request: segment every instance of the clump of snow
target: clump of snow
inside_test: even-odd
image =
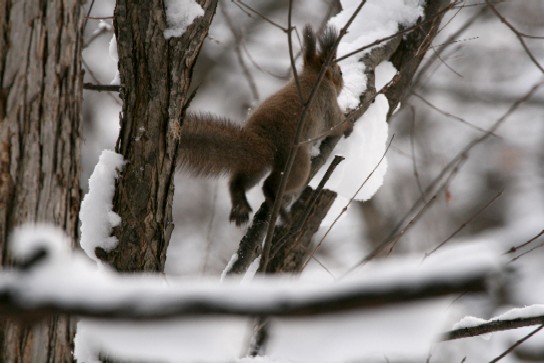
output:
[[[337,168],[328,183],[328,188],[336,190],[340,196],[348,200],[352,198],[364,201],[370,199],[382,185],[387,168],[387,162],[385,155],[388,132],[387,115],[390,107],[385,95],[378,95],[374,102],[357,122],[350,137],[339,142],[334,152],[347,158]],[[418,1],[402,0],[395,0],[384,2],[376,0],[369,0],[348,28],[348,32],[341,40],[338,47],[338,56],[341,57],[375,41],[391,35],[398,31],[401,25],[405,26],[413,24],[422,13],[422,9]],[[339,63],[342,68],[345,86],[338,98],[338,102],[343,110],[353,109],[358,105],[361,94],[366,90],[366,79],[364,64],[360,61],[363,55],[372,49],[368,49],[360,53],[351,56]],[[338,29],[342,29],[360,4],[360,1],[344,0],[342,4],[343,11],[329,21],[329,25],[333,25]],[[375,69],[375,86],[378,91],[387,84],[396,75],[396,70],[390,62],[384,62]],[[324,174],[324,170],[313,179],[314,187]]]
[[[390,0],[386,1],[376,0],[368,0],[363,7],[348,29],[348,33],[343,37],[338,47],[338,57],[341,57],[373,42],[396,33],[399,29],[399,25],[406,26],[413,24],[423,13],[423,9],[417,0]],[[364,73],[364,65],[359,61],[365,53],[368,53],[371,49],[366,50],[351,56],[339,63],[344,76],[345,86],[339,97],[340,106],[346,110],[356,107],[359,102],[359,96],[366,90],[366,77]],[[335,26],[338,30],[342,29],[360,4],[359,0],[341,0],[343,10],[330,20],[328,24]]]
[[[517,308],[511,309],[500,315],[489,319],[484,319],[471,316],[467,316],[463,317],[460,321],[454,324],[452,328],[454,330],[473,327],[486,324],[495,321],[513,320],[517,319],[537,317],[544,316],[544,304],[535,304],[533,305],[526,306],[523,308]],[[479,337],[486,339],[486,340],[490,338],[492,334],[483,334]]]
[[[373,196],[382,184],[387,168],[387,161],[385,157],[386,145],[388,134],[387,114],[389,110],[389,105],[387,99],[384,95],[378,95],[367,111],[356,123],[353,131],[349,138],[340,140],[334,152],[347,158],[340,163],[332,175],[327,185],[331,189],[336,190],[341,197],[349,199],[355,196],[355,200],[368,200]],[[387,84],[397,72],[390,62],[385,62],[376,68],[376,79],[381,84]],[[325,171],[325,167],[312,181],[316,184],[320,181]]]
[[[234,264],[238,259],[238,254],[235,252],[231,257],[231,258],[224,269],[223,270],[220,277],[220,281],[223,281]]]
[[[62,229],[48,224],[24,224],[14,229],[11,235],[9,244],[11,253],[16,260],[25,261],[32,257],[36,252],[43,250],[47,252],[47,261],[54,261],[61,259],[70,254],[70,240],[66,235]]]
[[[259,256],[250,264],[248,268],[241,281],[241,283],[247,283],[252,281],[257,273],[260,263],[261,257]]]
[[[131,323],[127,322],[113,323],[103,321],[83,320],[77,324],[77,333],[74,339],[75,348],[74,355],[78,362],[87,363],[100,363],[99,355],[104,354],[116,361],[183,362],[234,362],[240,355],[247,338],[247,331],[248,325],[246,319],[213,317],[213,318],[172,319],[161,322]]]
[[[459,321],[453,325],[452,329],[454,330],[472,327],[478,326],[489,322],[489,320],[484,319],[471,316],[465,316]]]
[[[114,61],[116,69],[116,73],[110,84],[115,85],[119,85],[120,83],[120,76],[118,68],[118,63],[119,59],[118,54],[116,37],[114,33],[109,43],[109,49],[108,47],[110,58]]]
[[[492,319],[495,320],[508,320],[533,317],[544,316],[544,304],[535,304],[527,306],[523,308],[516,308],[509,310],[502,314]]]
[[[117,244],[117,237],[111,236],[112,228],[118,225],[121,221],[120,217],[112,209],[113,205],[112,200],[115,190],[115,181],[118,176],[118,172],[121,171],[125,163],[121,155],[109,150],[104,150],[100,156],[97,164],[89,180],[89,191],[82,201],[80,213],[81,226],[80,228],[81,232],[80,245],[88,256],[99,263],[99,261],[94,252],[96,247],[100,247],[107,251],[112,250]]]
[[[179,37],[184,33],[186,29],[196,18],[204,15],[204,11],[200,5],[193,0],[165,0],[166,13],[167,27],[164,32],[165,39],[169,39],[173,37]]]

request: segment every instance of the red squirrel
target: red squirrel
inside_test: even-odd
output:
[[[179,167],[196,175],[209,176],[230,174],[229,188],[232,205],[229,220],[239,226],[247,222],[251,208],[246,197],[246,191],[253,187],[270,171],[262,187],[267,203],[273,203],[290,150],[295,141],[296,128],[303,109],[303,102],[307,102],[315,85],[322,67],[327,66],[325,73],[308,108],[293,166],[288,177],[285,190],[285,196],[290,197],[301,191],[308,182],[311,163],[311,149],[315,142],[329,136],[339,136],[350,131],[336,99],[343,86],[342,72],[336,63],[326,64],[328,59],[335,60],[337,32],[334,27],[327,27],[317,40],[311,26],[305,26],[303,34],[303,69],[297,76],[303,101],[300,98],[295,79],[291,79],[284,87],[269,97],[256,108],[243,126],[226,119],[208,114],[188,113],[181,127],[179,153],[177,159]],[[282,206],[282,217],[286,213]]]

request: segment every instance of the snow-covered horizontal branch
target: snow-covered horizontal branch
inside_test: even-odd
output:
[[[123,275],[110,271],[104,266],[97,267],[89,258],[70,249],[70,241],[62,231],[51,226],[37,225],[21,227],[14,232],[11,238],[12,251],[22,268],[18,270],[5,270],[0,273],[0,314],[34,316],[62,314],[84,317],[138,320],[153,320],[175,317],[217,315],[234,316],[305,316],[350,310],[372,308],[453,294],[482,292],[486,290],[488,279],[500,272],[501,266],[487,249],[485,254],[473,253],[469,262],[459,263],[456,252],[439,256],[437,263],[421,266],[421,262],[411,266],[398,260],[394,269],[367,271],[362,275],[352,275],[340,281],[300,281],[291,277],[257,278],[251,281],[235,279],[217,280],[198,278],[175,280],[156,275]]]
[[[482,292],[486,290],[487,272],[475,273],[455,277],[443,276],[410,278],[373,283],[352,281],[343,283],[308,283],[285,278],[260,280],[244,284],[234,280],[221,282],[208,280],[174,282],[151,276],[129,277],[101,276],[95,280],[85,278],[80,287],[74,286],[73,277],[66,278],[39,279],[42,285],[36,287],[33,272],[5,272],[0,275],[0,315],[35,315],[64,314],[85,317],[138,320],[149,320],[188,316],[216,315],[239,316],[304,316],[378,307],[388,304],[403,303],[453,294]]]
[[[519,308],[513,309],[497,317],[486,320],[470,317],[466,317],[454,326],[453,330],[446,333],[443,337],[444,341],[477,336],[495,332],[520,328],[535,325],[544,325],[544,305],[532,305],[524,308]]]

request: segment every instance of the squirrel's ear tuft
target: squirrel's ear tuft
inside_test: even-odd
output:
[[[331,62],[336,56],[336,45],[337,47],[336,41],[338,37],[338,31],[334,26],[328,25],[319,37],[319,41],[320,51],[319,56],[323,62],[332,54]]]
[[[316,38],[312,28],[310,25],[306,25],[303,30],[303,52],[304,64],[307,65],[314,63],[316,60],[316,52],[317,54],[316,45]]]

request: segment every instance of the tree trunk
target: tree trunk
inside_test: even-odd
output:
[[[163,271],[168,244],[173,227],[171,211],[174,187],[175,157],[177,150],[176,134],[189,98],[188,93],[193,65],[206,36],[217,5],[217,0],[199,0],[205,14],[193,22],[181,37],[166,40],[163,35],[166,25],[165,13],[162,0],[144,1],[117,0],[114,16],[114,22],[118,48],[122,99],[121,128],[116,150],[123,155],[127,163],[119,179],[114,200],[114,209],[122,219],[122,224],[113,231],[119,242],[117,248],[111,252],[97,251],[97,255],[120,271]]]
[[[80,199],[79,176],[79,144],[82,96],[82,77],[80,65],[82,20],[80,2],[73,0],[59,0],[40,2],[25,0],[12,1],[4,0],[0,2],[0,165],[0,256],[3,266],[10,266],[14,264],[6,245],[8,234],[14,226],[27,222],[49,222],[62,227],[75,241],[77,237],[77,225]],[[54,317],[31,327],[12,321],[0,320],[0,362],[71,362],[74,326],[70,319]]]

